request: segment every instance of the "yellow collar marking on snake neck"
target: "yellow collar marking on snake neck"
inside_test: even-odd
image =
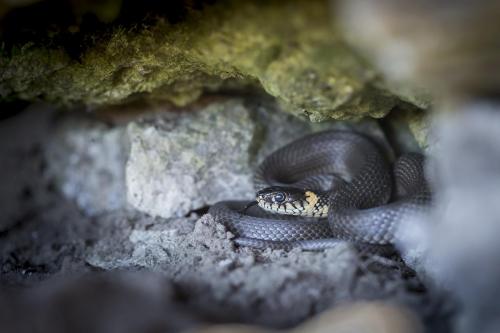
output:
[[[317,203],[319,199],[317,195],[314,192],[310,191],[306,191],[305,194],[305,200],[307,201],[308,205],[306,208],[306,211],[311,212],[309,211],[313,211],[315,206]]]

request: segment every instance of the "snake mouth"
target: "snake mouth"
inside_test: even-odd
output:
[[[240,211],[240,213],[245,214],[248,209],[254,206],[258,205],[258,201],[252,201],[250,202],[243,207]]]

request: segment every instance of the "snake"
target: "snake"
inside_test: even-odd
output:
[[[361,246],[374,247],[393,246],[399,225],[416,214],[426,211],[431,203],[432,193],[425,178],[423,154],[417,153],[405,153],[391,164],[386,152],[372,138],[359,132],[344,130],[329,130],[308,135],[285,145],[267,156],[257,168],[254,175],[255,200],[251,202],[231,200],[218,202],[210,207],[208,213],[234,235],[234,241],[237,245],[259,248],[300,248],[306,250],[320,250],[333,247],[342,242],[350,242]]]

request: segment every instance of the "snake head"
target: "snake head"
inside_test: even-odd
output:
[[[306,207],[307,202],[306,199],[306,191],[301,189],[275,186],[259,190],[256,195],[256,200],[259,206],[263,209],[270,212],[282,214],[299,215]]]

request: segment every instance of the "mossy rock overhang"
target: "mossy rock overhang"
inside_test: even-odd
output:
[[[405,99],[391,93],[375,70],[349,47],[336,28],[329,2],[321,0],[221,1],[175,1],[163,6],[129,1],[107,0],[105,5],[91,7],[91,1],[82,1],[83,9],[69,6],[65,1],[36,1],[28,6],[11,10],[4,15],[1,33],[4,41],[0,55],[0,98],[5,101],[21,99],[30,101],[43,100],[57,105],[69,107],[81,105],[93,108],[121,104],[136,98],[162,99],[183,106],[195,100],[205,91],[212,91],[230,86],[258,87],[276,98],[285,110],[298,114],[304,114],[314,121],[329,119],[354,119],[366,116],[381,118]],[[48,10],[58,10],[54,7],[61,6],[57,15],[40,15]],[[35,11],[38,15],[36,20],[29,21]],[[20,28],[12,28],[13,19]]]

